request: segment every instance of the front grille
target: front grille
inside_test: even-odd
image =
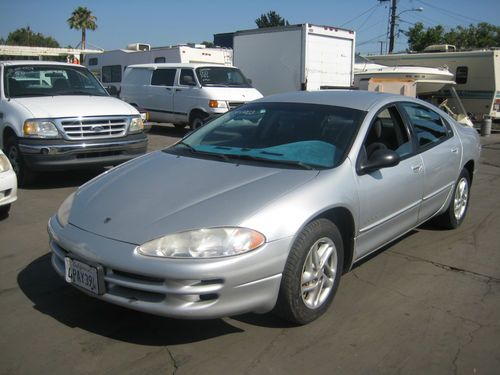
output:
[[[68,139],[73,140],[111,138],[124,136],[126,132],[128,123],[128,118],[124,117],[100,117],[96,118],[85,118],[65,119],[60,121],[61,126],[65,133]]]
[[[224,287],[224,279],[186,280],[176,280],[165,278],[153,277],[125,271],[110,268],[103,264],[104,270],[104,279],[106,290],[105,294],[112,296],[117,299],[130,301],[131,300],[153,303],[163,303],[167,301],[172,304],[177,305],[182,305],[188,302],[192,304],[205,305],[209,305],[216,302],[219,297],[218,292]],[[64,258],[72,255],[53,240],[51,240],[50,245],[53,253],[52,262],[61,275],[64,275]]]
[[[229,105],[229,109],[233,109],[238,107],[246,103],[242,102],[229,102],[228,105]]]

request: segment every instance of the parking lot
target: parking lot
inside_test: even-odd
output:
[[[9,374],[53,373],[186,374],[297,374],[302,373],[337,374],[450,374],[497,374],[500,367],[500,201],[500,133],[483,139],[481,164],[474,178],[468,215],[463,225],[456,231],[438,230],[429,225],[420,227],[372,256],[343,277],[332,307],[325,316],[305,327],[292,326],[270,315],[249,314],[207,321],[184,321],[153,316],[125,309],[93,299],[66,284],[52,269],[48,249],[47,221],[67,195],[101,171],[81,171],[46,173],[30,189],[19,189],[19,199],[13,206],[9,217],[0,221],[0,373]],[[170,145],[185,133],[172,127],[152,128],[149,135],[151,151]]]

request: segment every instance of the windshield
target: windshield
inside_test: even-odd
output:
[[[167,151],[204,158],[217,157],[228,162],[239,162],[244,161],[275,166],[280,164],[289,168],[320,169],[336,167],[342,162],[365,115],[365,112],[348,108],[323,105],[296,103],[250,103],[230,112],[210,122]]]
[[[248,82],[246,78],[239,69],[235,68],[221,67],[205,67],[201,68],[197,68],[196,73],[199,81],[202,86],[213,87],[240,87],[247,88],[252,87]]]
[[[18,65],[14,66],[6,66],[4,72],[4,90],[6,97],[11,98],[45,96],[78,95],[109,96],[106,92],[95,78],[87,69],[79,67],[51,65],[53,66],[33,65]]]

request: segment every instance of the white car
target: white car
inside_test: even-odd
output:
[[[17,200],[17,180],[16,175],[8,159],[0,149],[0,218],[5,217],[8,213],[11,207],[11,203]]]

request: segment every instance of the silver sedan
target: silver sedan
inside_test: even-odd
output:
[[[473,129],[460,125],[445,113],[427,103],[402,96],[356,91],[323,91],[319,92],[299,92],[270,96],[240,107],[208,123],[169,148],[142,156],[113,169],[82,186],[63,203],[48,225],[53,268],[69,283],[94,297],[129,308],[170,317],[196,319],[213,318],[249,312],[274,312],[283,318],[304,325],[317,318],[327,310],[339,285],[341,274],[350,270],[354,263],[430,219],[445,228],[455,228],[461,224],[466,215],[474,173],[479,162],[480,146],[477,133]]]

